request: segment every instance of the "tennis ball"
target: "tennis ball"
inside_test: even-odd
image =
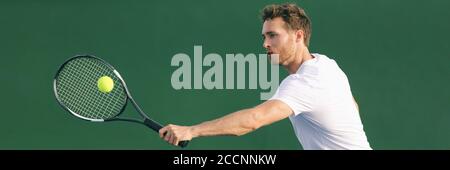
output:
[[[104,93],[108,93],[112,91],[114,87],[114,81],[108,76],[102,76],[102,77],[98,79],[97,84],[99,91],[103,92]]]

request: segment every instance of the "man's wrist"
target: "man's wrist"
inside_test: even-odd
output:
[[[200,137],[198,136],[200,135],[198,130],[199,130],[198,126],[196,125],[192,126],[191,125],[190,129],[189,129],[192,136],[192,138]]]

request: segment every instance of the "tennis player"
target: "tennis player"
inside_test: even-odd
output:
[[[272,98],[254,107],[234,112],[217,119],[190,126],[167,125],[159,131],[161,138],[174,145],[181,141],[204,136],[228,135],[241,136],[262,127],[289,117],[299,142],[305,150],[368,150],[372,149],[367,139],[359,113],[358,105],[353,97],[347,77],[334,60],[324,55],[316,53],[310,53],[308,47],[311,34],[311,22],[303,9],[294,4],[273,4],[265,7],[262,12],[263,27],[262,34],[264,40],[263,45],[269,57],[279,55],[279,64],[285,68],[289,74],[282,82]]]

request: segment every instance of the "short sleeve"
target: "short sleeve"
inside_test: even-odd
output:
[[[268,100],[278,100],[283,102],[289,106],[293,111],[295,115],[297,115],[303,112],[311,112],[313,107],[314,101],[313,93],[313,88],[309,85],[307,80],[296,75],[290,75],[284,80],[282,82],[273,96]]]

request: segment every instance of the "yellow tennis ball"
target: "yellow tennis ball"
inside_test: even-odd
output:
[[[97,85],[99,90],[100,91],[104,93],[108,93],[112,91],[114,87],[114,81],[108,76],[102,76],[102,77],[98,79]]]

